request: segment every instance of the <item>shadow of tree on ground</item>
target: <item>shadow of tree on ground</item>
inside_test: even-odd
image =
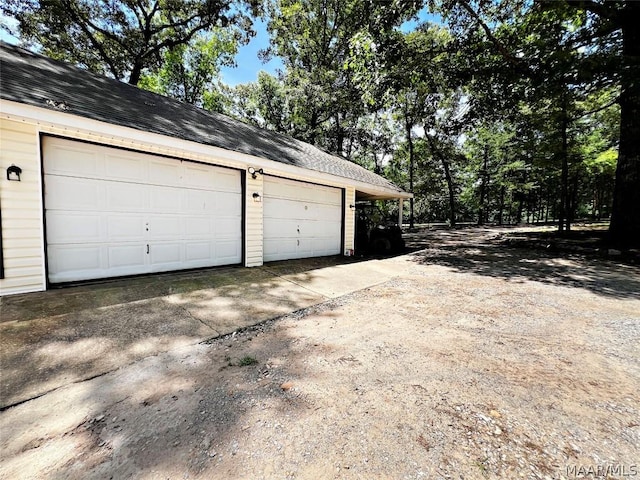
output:
[[[515,281],[533,281],[566,287],[584,288],[594,293],[608,297],[636,299],[640,298],[640,267],[621,263],[613,259],[604,259],[566,252],[550,251],[506,245],[503,238],[504,229],[480,228],[428,231],[421,232],[418,239],[423,249],[410,254],[410,258],[418,264],[427,265],[441,265],[458,271]]]

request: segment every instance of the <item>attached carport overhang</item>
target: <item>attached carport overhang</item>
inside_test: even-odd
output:
[[[379,189],[368,187],[363,188],[357,188],[355,194],[356,201],[374,201],[378,200],[391,201],[398,201],[398,225],[402,228],[403,220],[403,204],[404,200],[414,198],[414,194],[401,191],[395,191],[387,189]]]

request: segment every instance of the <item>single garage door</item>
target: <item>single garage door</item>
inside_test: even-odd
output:
[[[269,261],[341,254],[342,246],[342,189],[323,186],[274,177],[264,176],[264,261]]]
[[[240,171],[51,137],[43,137],[45,209],[48,272],[50,283],[64,282],[240,263],[242,255],[242,193]]]

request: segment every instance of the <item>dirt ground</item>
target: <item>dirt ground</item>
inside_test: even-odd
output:
[[[411,239],[422,248],[401,258],[406,264],[392,280],[202,344],[184,346],[144,359],[106,375],[69,385],[0,413],[0,478],[13,479],[274,479],[304,478],[483,479],[640,478],[640,267],[606,259],[505,246],[497,229],[469,229],[458,231],[425,231]]]

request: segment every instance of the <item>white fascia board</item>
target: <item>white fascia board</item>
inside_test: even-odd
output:
[[[117,141],[131,142],[133,150],[136,146],[161,147],[175,151],[178,156],[180,151],[211,157],[213,164],[245,170],[250,166],[264,169],[266,174],[272,174],[285,177],[289,175],[325,185],[343,188],[351,185],[357,190],[387,198],[412,198],[413,194],[397,191],[368,183],[300,167],[289,165],[259,157],[196,142],[117,125],[80,116],[2,99],[0,103],[0,116],[10,120],[21,121],[38,125],[43,133],[47,133],[47,128],[62,128],[68,130],[69,136],[73,139],[73,133],[105,136]]]

